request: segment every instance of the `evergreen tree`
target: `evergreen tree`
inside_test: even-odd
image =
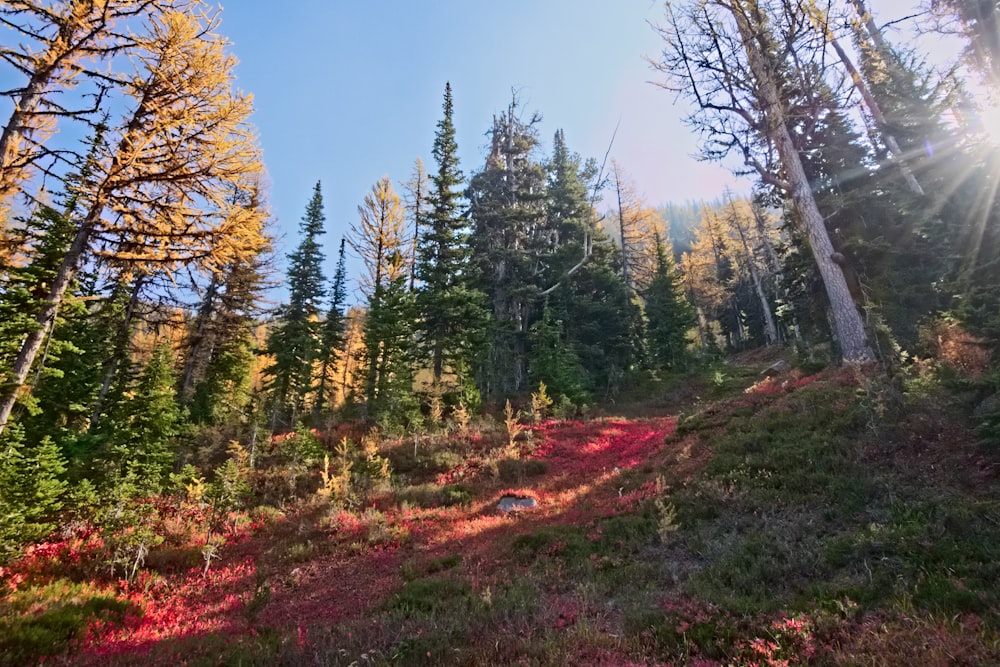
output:
[[[542,381],[553,396],[562,396],[577,405],[587,402],[590,398],[588,374],[577,354],[573,342],[567,338],[565,323],[556,319],[551,308],[544,307],[541,318],[531,326],[531,349],[529,363],[531,385],[536,386]]]
[[[324,258],[318,239],[324,232],[324,216],[321,184],[317,182],[300,226],[301,240],[296,250],[290,255],[288,272],[289,300],[280,310],[266,344],[266,350],[275,360],[264,372],[268,376],[273,428],[293,428],[297,417],[302,416],[307,400],[314,389],[313,378],[313,363],[321,357],[321,344],[319,328],[320,303],[325,294],[322,266]]]
[[[117,485],[127,480],[136,493],[154,494],[161,491],[175,460],[175,446],[177,437],[183,433],[184,416],[178,403],[175,387],[174,357],[168,343],[160,343],[156,347],[151,358],[123,398],[115,403],[110,417],[101,428],[106,438],[103,455],[107,480],[110,485]]]
[[[385,282],[377,286],[369,305],[365,321],[363,336],[368,367],[366,386],[366,411],[369,419],[389,427],[401,423],[415,412],[418,407],[413,394],[413,329],[414,301],[413,294],[409,291],[405,260],[398,249],[392,252],[388,262],[393,269],[388,273]]]
[[[47,438],[34,447],[25,445],[24,430],[20,424],[13,424],[0,438],[0,564],[16,554],[18,547],[40,539],[56,527],[55,514],[62,507],[61,498],[67,486],[61,475],[65,472],[65,462],[58,448]]]
[[[647,323],[648,358],[652,366],[659,370],[682,370],[689,360],[687,332],[695,325],[694,313],[679,285],[671,256],[661,238],[655,235],[656,270],[644,294]]]
[[[473,225],[471,241],[482,290],[487,296],[492,312],[488,349],[481,363],[480,384],[485,393],[500,396],[525,390],[528,386],[529,328],[539,316],[540,270],[550,247],[549,231],[546,226],[546,178],[544,168],[536,159],[538,114],[522,119],[516,98],[504,113],[495,119],[491,133],[491,148],[484,167],[469,183],[470,215]]]
[[[339,248],[337,265],[331,287],[330,307],[321,328],[320,374],[314,411],[317,419],[322,417],[323,411],[333,404],[334,388],[336,381],[335,373],[345,354],[346,302],[346,284],[345,249],[346,239],[342,239]]]
[[[431,177],[433,187],[427,198],[430,210],[426,219],[418,221],[420,232],[416,264],[416,276],[420,282],[416,296],[419,326],[418,339],[422,354],[429,361],[435,382],[440,382],[446,370],[457,375],[459,384],[465,383],[477,348],[486,316],[481,293],[474,286],[469,252],[467,227],[462,210],[463,197],[462,186],[464,178],[459,166],[453,121],[453,102],[450,84],[446,84],[443,107],[444,115],[437,127],[433,149],[437,170]]]
[[[589,192],[596,189],[597,169],[592,160],[584,161],[567,147],[564,134],[560,129],[554,137],[552,156],[547,165],[548,178],[547,223],[549,246],[539,265],[542,279],[555,286],[545,288],[548,314],[542,313],[546,323],[533,331],[532,376],[545,375],[534,364],[549,364],[542,351],[548,345],[535,334],[547,334],[547,327],[561,326],[560,336],[570,344],[575,359],[568,370],[568,377],[576,378],[576,366],[583,371],[582,386],[587,394],[614,394],[637,359],[641,343],[636,334],[641,323],[637,306],[632,300],[621,275],[621,253],[596,223]],[[575,396],[560,388],[559,380],[545,379],[554,392],[566,395],[574,401],[587,400],[583,392]],[[559,376],[555,373],[548,373],[551,379]]]

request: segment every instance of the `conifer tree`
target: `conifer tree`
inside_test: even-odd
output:
[[[563,130],[558,130],[554,138],[552,156],[547,165],[548,176],[546,229],[549,241],[539,264],[539,271],[546,287],[543,291],[546,307],[532,334],[532,377],[545,375],[538,364],[547,365],[550,360],[543,351],[552,346],[544,341],[551,327],[562,327],[559,336],[570,344],[575,360],[569,364],[566,375],[548,374],[559,379],[544,380],[554,393],[565,395],[575,402],[588,399],[583,392],[574,393],[559,386],[563,378],[577,378],[576,368],[583,370],[582,386],[587,394],[614,394],[637,359],[641,341],[636,336],[640,322],[638,308],[632,300],[621,275],[621,253],[597,223],[590,193],[599,190],[597,167],[592,160],[584,161],[567,147]]]
[[[79,189],[80,207],[74,237],[34,316],[39,326],[24,338],[12,367],[9,381],[0,390],[0,432],[4,428],[44,341],[46,331],[85,257],[89,258],[98,239],[102,251],[129,265],[173,267],[197,261],[215,267],[246,253],[255,253],[261,240],[248,216],[234,217],[225,214],[231,207],[225,196],[248,179],[255,178],[262,166],[253,133],[246,122],[251,110],[250,99],[232,90],[234,59],[226,53],[227,42],[211,32],[207,17],[171,11],[148,21],[135,54],[138,75],[129,78],[126,93],[133,103],[124,118],[104,135],[96,157]]]
[[[694,314],[679,285],[670,252],[658,234],[655,234],[656,270],[644,294],[647,323],[648,358],[653,367],[659,370],[682,370],[689,358],[687,333],[695,324]]]
[[[316,419],[321,418],[324,410],[333,405],[334,388],[337,383],[336,371],[339,365],[344,362],[345,351],[346,307],[346,282],[345,251],[346,239],[342,238],[339,247],[337,264],[331,287],[330,305],[321,328],[320,366],[317,393],[314,409]]]
[[[289,257],[288,279],[289,302],[280,309],[275,325],[267,339],[266,350],[275,360],[264,372],[269,378],[268,388],[270,395],[273,428],[294,428],[297,417],[302,416],[308,398],[313,390],[313,365],[321,356],[320,323],[320,305],[325,293],[322,265],[324,257],[318,238],[323,234],[325,221],[321,184],[317,182],[300,225],[301,240],[297,248]]]
[[[100,427],[107,440],[102,457],[108,482],[114,485],[126,480],[137,493],[155,494],[161,491],[174,462],[176,438],[183,432],[183,414],[177,401],[175,386],[174,357],[168,343],[160,343],[156,347],[151,358],[125,396],[114,404],[110,418]]]
[[[407,246],[405,212],[389,178],[385,176],[376,183],[359,208],[359,223],[353,227],[349,242],[365,264],[365,272],[362,279],[362,290],[368,300],[363,336],[365,352],[363,388],[367,414],[373,420],[395,412],[398,419],[403,398],[412,394],[412,366],[413,300],[407,286],[407,265],[403,255]]]
[[[466,381],[486,317],[481,294],[474,286],[469,252],[467,227],[463,214],[463,175],[460,169],[454,128],[452,90],[449,82],[445,88],[442,119],[437,124],[433,150],[437,170],[431,177],[433,187],[427,198],[430,209],[425,220],[418,221],[420,231],[415,272],[420,284],[416,295],[421,353],[430,364],[435,382],[440,382],[446,369],[459,375],[459,382]]]
[[[546,178],[544,169],[537,158],[538,139],[536,125],[542,119],[536,114],[523,118],[517,98],[495,119],[490,133],[491,147],[484,166],[469,183],[470,216],[473,226],[471,242],[482,291],[486,294],[492,315],[488,339],[488,348],[481,364],[480,388],[492,395],[504,395],[525,390],[528,386],[529,329],[540,314],[540,269],[549,248],[549,236],[546,227]]]
[[[15,424],[0,437],[0,520],[0,564],[15,554],[18,547],[41,538],[56,527],[55,515],[62,506],[61,498],[68,486],[62,476],[65,471],[65,462],[57,446],[48,437],[36,446],[26,446],[24,430],[20,424]]]

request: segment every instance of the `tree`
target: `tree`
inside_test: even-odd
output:
[[[102,456],[105,466],[105,473],[110,484],[116,484],[127,478],[138,494],[154,494],[161,491],[174,462],[174,443],[183,430],[182,414],[174,388],[176,380],[173,366],[174,358],[169,345],[161,342],[154,350],[151,358],[125,397],[114,405],[111,416],[101,428],[106,440]]]
[[[817,50],[801,47],[805,32],[796,9],[776,3],[762,5],[755,0],[712,0],[679,15],[668,7],[667,25],[659,30],[668,44],[657,67],[667,74],[671,89],[690,94],[698,106],[690,119],[707,137],[703,148],[707,157],[721,159],[734,150],[740,152],[747,166],[755,171],[763,181],[785,193],[793,206],[823,281],[830,307],[831,319],[842,356],[846,362],[864,362],[874,358],[865,328],[840,266],[835,262],[835,252],[792,135],[793,120],[782,92],[787,86],[786,73],[801,71],[801,61]]]
[[[432,183],[425,169],[421,159],[417,157],[410,179],[403,184],[404,196],[404,204],[412,229],[412,246],[408,253],[408,260],[410,267],[409,288],[411,292],[415,292],[415,285],[417,269],[419,243],[422,236],[421,226],[429,215],[428,209],[429,205],[428,198]]]
[[[346,327],[346,284],[345,247],[346,239],[342,238],[339,246],[337,266],[331,287],[330,305],[321,328],[320,369],[319,381],[314,409],[316,418],[320,418],[328,405],[332,405],[333,387],[336,381],[335,372],[339,365],[346,363],[345,357]]]
[[[396,402],[402,392],[410,392],[413,385],[407,386],[412,359],[410,355],[412,340],[412,300],[407,289],[407,268],[403,253],[407,246],[405,212],[389,178],[385,176],[373,186],[359,209],[359,222],[352,227],[349,242],[366,267],[360,284],[369,304],[364,329],[366,368],[363,386],[368,416],[374,418],[388,411],[390,405]]]
[[[428,196],[429,212],[425,221],[419,221],[420,236],[417,251],[416,276],[420,282],[416,295],[419,327],[418,336],[421,353],[429,359],[435,382],[440,382],[446,369],[458,374],[460,383],[464,382],[473,358],[485,318],[481,293],[474,287],[469,251],[467,226],[462,214],[462,191],[463,175],[460,170],[453,121],[453,102],[450,84],[446,84],[443,107],[444,115],[437,125],[433,151],[438,170],[431,178],[433,187]]]
[[[233,58],[226,53],[226,41],[211,32],[205,18],[174,12],[149,21],[134,59],[141,73],[130,81],[126,92],[135,105],[118,126],[109,131],[79,190],[79,209],[74,214],[76,233],[36,315],[37,329],[26,337],[13,364],[8,384],[0,392],[0,433],[4,427],[44,340],[46,330],[84,258],[95,251],[123,262],[169,267],[196,261],[216,267],[245,254],[254,254],[262,242],[247,214],[232,216],[226,193],[259,173],[261,165],[255,139],[246,121],[251,111],[250,98],[232,91]]]
[[[62,476],[65,471],[65,462],[57,446],[47,438],[34,448],[25,444],[23,428],[18,424],[6,431],[0,438],[0,505],[3,509],[0,513],[0,563],[16,554],[16,548],[42,538],[57,526],[54,516],[62,506],[61,498],[68,486]]]
[[[670,251],[657,233],[654,238],[656,257],[656,270],[643,294],[647,321],[648,356],[653,367],[662,370],[676,370],[683,369],[689,357],[687,334],[695,323],[694,313],[678,283]]]
[[[100,63],[137,48],[137,42],[121,24],[137,17],[156,17],[171,9],[196,12],[201,4],[195,0],[72,0],[54,5],[36,0],[21,0],[0,5],[0,18],[5,26],[24,40],[15,47],[0,46],[0,58],[24,79],[23,83],[2,93],[12,99],[11,112],[0,134],[0,258],[6,250],[3,235],[7,220],[3,210],[11,197],[21,191],[44,157],[50,158],[50,165],[40,168],[50,173],[54,164],[67,160],[68,151],[51,149],[46,145],[61,119],[83,120],[94,129],[103,97],[109,88],[126,88],[128,77],[101,67]],[[64,93],[73,88],[80,88],[83,81],[89,83],[86,94],[77,96],[81,106],[67,106]],[[95,99],[93,105],[83,106],[87,94]]]
[[[486,393],[501,395],[526,389],[529,378],[527,365],[530,327],[538,316],[539,280],[544,260],[550,249],[550,236],[546,227],[546,178],[544,169],[535,156],[538,144],[536,125],[541,119],[538,114],[523,118],[516,97],[504,112],[495,118],[491,132],[491,149],[484,166],[470,181],[468,192],[473,229],[471,243],[482,290],[487,296],[491,309],[489,348],[482,363],[480,385]]]
[[[532,327],[530,375],[544,379],[553,392],[565,395],[575,402],[586,400],[586,394],[614,394],[626,374],[639,358],[641,317],[621,274],[621,253],[597,223],[594,204],[600,184],[600,176],[593,160],[585,161],[567,148],[564,134],[560,129],[554,136],[552,155],[546,166],[548,176],[545,231],[549,245],[542,248],[538,264],[538,279],[545,288],[540,293],[545,300],[542,319]],[[559,340],[568,344],[570,354],[551,354]],[[561,370],[555,367],[560,359],[566,359],[567,367]]]
[[[647,206],[635,190],[634,184],[630,181],[624,170],[616,161],[612,161],[611,179],[616,203],[615,221],[622,254],[622,278],[633,292],[641,292],[646,288],[655,270],[656,253],[655,238],[658,234],[662,239],[664,231],[655,209]]]
[[[275,360],[263,371],[269,379],[268,390],[270,394],[272,429],[282,426],[290,429],[295,427],[297,417],[303,414],[307,400],[314,388],[314,363],[321,358],[320,322],[320,305],[325,293],[322,265],[324,257],[318,238],[325,233],[321,184],[317,182],[299,227],[301,239],[295,251],[289,255],[288,281],[289,301],[280,309],[266,343],[266,350]]]

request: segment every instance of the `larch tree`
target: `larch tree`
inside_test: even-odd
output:
[[[360,282],[362,292],[367,299],[368,307],[364,328],[365,366],[363,385],[368,416],[375,417],[386,412],[410,387],[406,386],[410,377],[412,333],[412,301],[407,295],[407,267],[403,254],[408,246],[405,210],[388,177],[384,176],[375,184],[358,209],[360,219],[352,227],[348,242],[363,262],[365,269]]]
[[[655,238],[658,234],[662,238],[665,233],[658,215],[655,210],[647,205],[636,191],[634,184],[621,166],[613,160],[610,178],[615,208],[611,225],[619,239],[622,256],[622,278],[633,292],[640,292],[645,289],[655,272],[656,262]]]
[[[785,93],[792,77],[803,65],[803,60],[822,51],[802,44],[802,40],[816,37],[802,14],[794,7],[766,0],[711,0],[687,6],[679,13],[669,4],[665,25],[658,29],[666,44],[661,60],[655,65],[669,77],[665,87],[690,96],[696,108],[689,120],[704,135],[703,154],[709,159],[721,159],[735,151],[764,182],[784,193],[794,208],[826,290],[832,324],[841,355],[846,362],[867,362],[874,358],[865,325],[843,273],[791,132],[796,119],[790,116]]]
[[[232,89],[234,59],[227,51],[227,41],[212,32],[215,23],[203,14],[171,12],[147,20],[144,33],[138,37],[133,59],[136,70],[125,91],[131,107],[119,123],[108,130],[80,188],[77,207],[72,213],[76,232],[59,268],[47,290],[36,317],[37,329],[26,337],[0,389],[0,432],[5,426],[44,341],[46,331],[82,261],[97,254],[135,265],[158,265],[168,269],[190,261],[216,268],[247,254],[256,254],[263,242],[249,213],[232,214],[228,194],[261,172],[261,160],[254,133],[247,122],[252,108],[250,97]]]
[[[267,387],[271,404],[271,428],[295,429],[297,418],[303,416],[307,400],[314,389],[314,365],[321,357],[320,317],[322,301],[326,293],[323,268],[324,255],[318,238],[325,233],[324,225],[325,219],[321,184],[317,182],[299,227],[301,238],[296,250],[289,255],[288,278],[289,301],[280,308],[275,325],[267,338],[266,349],[275,361],[263,371],[269,379]]]
[[[60,120],[80,120],[93,129],[100,120],[102,100],[110,89],[119,90],[127,86],[128,76],[104,66],[112,58],[137,48],[138,44],[126,26],[127,22],[153,17],[171,9],[195,11],[201,3],[196,0],[71,0],[61,3],[42,2],[38,0],[13,0],[0,4],[0,22],[23,41],[14,46],[0,46],[0,61],[8,66],[22,82],[0,94],[11,99],[12,108],[0,135],[0,252],[11,251],[9,240],[4,238],[10,199],[18,193],[27,194],[25,187],[37,170],[59,174],[58,165],[73,161],[71,148],[51,148],[47,142],[57,130]]]

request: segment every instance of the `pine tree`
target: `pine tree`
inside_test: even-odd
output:
[[[138,493],[154,494],[161,491],[174,462],[176,438],[183,433],[183,414],[178,403],[175,388],[174,356],[168,344],[160,343],[156,347],[151,358],[123,398],[115,403],[110,418],[102,425],[101,430],[107,439],[102,457],[108,482],[113,485],[128,481]]]
[[[486,294],[491,310],[488,350],[481,363],[480,384],[485,393],[500,396],[525,390],[528,386],[529,328],[540,314],[540,269],[549,248],[549,236],[546,227],[546,178],[544,169],[536,157],[538,142],[536,126],[541,117],[535,114],[526,119],[521,117],[518,100],[514,99],[505,112],[495,118],[491,132],[491,149],[483,169],[473,176],[469,183],[470,216],[473,226],[471,242],[482,291]]]
[[[324,410],[333,405],[334,387],[338,384],[336,375],[339,365],[345,362],[346,296],[346,282],[345,251],[346,239],[342,239],[339,248],[337,265],[331,287],[330,305],[321,328],[320,372],[314,411],[314,418],[321,419]]]
[[[648,322],[647,326],[648,356],[653,367],[659,370],[683,370],[690,357],[687,349],[689,341],[687,335],[695,323],[694,313],[677,281],[677,277],[669,250],[657,233],[655,237],[656,269],[652,279],[644,292],[645,312]]]
[[[463,175],[460,170],[453,121],[453,105],[451,85],[446,83],[443,106],[444,116],[437,124],[433,152],[438,169],[431,177],[433,187],[427,198],[430,209],[426,219],[418,221],[420,230],[415,273],[420,283],[416,294],[419,328],[418,336],[421,353],[430,364],[435,382],[440,382],[446,370],[458,375],[459,384],[466,382],[479,341],[486,316],[481,293],[474,286],[468,243],[468,233],[462,209],[462,191]]]
[[[272,416],[272,428],[294,428],[296,419],[304,414],[306,402],[313,390],[313,363],[321,358],[320,323],[320,304],[325,294],[322,266],[324,258],[318,239],[325,232],[323,226],[325,221],[321,184],[317,182],[300,226],[301,239],[298,247],[289,257],[288,280],[290,301],[280,309],[276,322],[267,339],[266,350],[275,360],[264,372],[269,379],[268,386]]]

